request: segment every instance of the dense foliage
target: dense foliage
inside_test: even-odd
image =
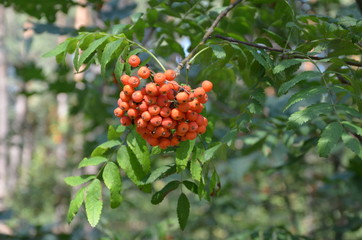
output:
[[[77,88],[77,84],[61,77],[48,82],[49,91],[69,94],[73,99],[71,112],[73,116],[81,115],[87,121],[82,130],[86,134],[97,128],[102,132],[96,140],[85,144],[83,161],[73,160],[72,168],[98,166],[98,170],[64,178],[67,184],[77,188],[70,202],[67,220],[71,222],[83,205],[90,225],[94,227],[98,222],[117,232],[115,224],[107,221],[108,214],[101,216],[102,210],[109,213],[106,204],[122,215],[129,208],[143,209],[138,199],[145,198],[153,204],[162,204],[142,211],[152,215],[155,208],[161,222],[140,233],[139,239],[150,238],[158,230],[159,237],[182,236],[174,230],[175,223],[163,220],[170,216],[178,219],[179,226],[189,238],[231,239],[359,239],[362,235],[361,195],[362,161],[361,83],[362,19],[354,3],[332,14],[329,9],[340,5],[339,1],[289,1],[285,0],[235,1],[171,1],[149,0],[143,13],[133,13],[127,23],[115,18],[108,18],[102,28],[78,32],[44,55],[44,57],[55,57],[59,67],[59,76],[66,76],[69,71],[67,66],[73,65],[76,73],[84,73],[83,88]],[[122,127],[113,115],[122,85],[120,81],[122,74],[134,75],[138,71],[126,62],[134,53],[141,57],[143,63],[155,72],[164,71],[162,65],[180,72],[175,81],[197,88],[206,78],[215,85],[203,112],[209,122],[206,133],[195,140],[184,141],[178,146],[163,149],[152,147],[131,127]],[[100,70],[94,76],[86,73]],[[20,6],[22,12],[31,13]],[[107,233],[111,238],[118,234]],[[136,187],[142,192],[131,191]],[[172,200],[169,208],[167,198]],[[98,65],[98,70],[91,69]]]

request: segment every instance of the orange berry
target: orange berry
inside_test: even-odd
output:
[[[158,138],[155,138],[151,136],[149,136],[146,140],[151,146],[155,146],[159,145],[160,141],[159,142]]]
[[[147,128],[149,131],[153,131],[155,128],[155,126],[151,124],[149,124],[148,123]]]
[[[140,62],[141,62],[140,58],[136,55],[133,55],[129,57],[128,62],[132,67],[136,67],[139,66]]]
[[[183,122],[179,124],[177,128],[177,132],[180,132],[185,133],[189,130],[189,126],[187,122]]]
[[[136,104],[137,103],[132,100],[130,100],[128,101],[129,107],[130,108],[132,108],[137,109],[138,107],[138,105]]]
[[[176,96],[176,100],[180,103],[184,103],[188,102],[189,98],[189,95],[185,92],[179,92]]]
[[[172,119],[176,120],[176,121],[180,120],[184,118],[184,113],[182,112],[178,109],[172,109],[171,111],[171,115]]]
[[[175,81],[171,81],[169,82],[170,86],[171,87],[176,91],[180,90],[179,89],[179,84]]]
[[[190,121],[195,121],[197,119],[198,115],[199,114],[193,111],[188,111],[186,115],[186,119]]]
[[[168,100],[167,96],[163,95],[159,95],[161,96],[158,96],[157,101],[157,105],[161,107],[163,107],[167,105],[168,104]]]
[[[160,126],[156,128],[155,133],[156,136],[165,136],[166,134],[166,128],[165,128],[161,126]]]
[[[154,116],[159,114],[161,109],[158,105],[151,105],[150,107],[149,105],[148,111],[150,114]]]
[[[120,94],[120,98],[123,102],[127,102],[132,98],[128,95],[126,95],[124,91],[121,91]]]
[[[194,111],[198,113],[201,113],[204,107],[203,104],[199,104]]]
[[[183,104],[179,104],[178,109],[182,112],[187,112],[188,111],[190,107],[189,103],[181,103]]]
[[[176,72],[173,70],[169,69],[167,70],[166,70],[164,74],[166,79],[170,81],[174,80],[176,77]]]
[[[120,108],[119,107],[114,110],[114,114],[115,116],[120,118],[121,117],[124,115],[124,111]]]
[[[191,87],[188,85],[182,85],[182,87],[185,91],[190,92],[191,92]]]
[[[146,121],[150,121],[152,117],[152,115],[147,111],[143,112],[141,115],[142,119],[144,119]]]
[[[136,131],[141,135],[144,135],[142,134],[146,133],[147,129],[143,127],[136,127]]]
[[[140,79],[139,78],[135,76],[131,76],[128,80],[128,83],[131,87],[136,88],[138,87],[140,83]]]
[[[203,117],[203,125],[206,126],[208,125],[208,119],[205,117]]]
[[[198,101],[203,104],[207,102],[208,100],[208,94],[205,93],[203,96],[204,97],[199,98]]]
[[[120,109],[124,110],[122,111],[127,111],[129,107],[129,104],[126,102],[120,102],[118,105]]]
[[[146,104],[151,105],[156,104],[157,100],[157,97],[148,95],[144,95],[144,99],[146,103]]]
[[[165,84],[163,85],[159,88],[160,95],[161,94],[162,94],[166,95],[168,91],[170,88],[169,84]]]
[[[127,85],[128,83],[128,79],[129,81],[130,76],[126,74],[123,74],[120,79],[123,85]]]
[[[197,123],[193,121],[194,122],[189,122],[189,132],[193,132],[197,131],[198,127],[198,124]]]
[[[190,103],[189,101],[190,110],[196,111],[200,105],[199,101],[196,99],[192,100]]]
[[[159,92],[158,93],[158,89],[155,83],[148,83],[146,86],[146,93],[150,95],[151,96],[157,96]]]
[[[138,118],[140,119],[137,119],[136,124],[137,122],[137,126],[141,128],[145,128],[148,124],[149,123],[142,118]]]
[[[155,83],[160,84],[158,85],[163,85],[165,83],[166,77],[164,73],[157,73],[154,75],[154,79]]]
[[[171,134],[170,130],[166,129],[165,134],[164,132],[163,137],[167,138],[171,136]]]
[[[144,96],[142,94],[140,90],[135,91],[132,95],[132,100],[137,103],[143,102],[142,101]]]
[[[137,108],[140,112],[144,112],[148,110],[148,106],[146,102],[144,101],[142,101],[140,105],[139,104]]]
[[[171,143],[169,139],[165,138],[162,138],[160,141],[159,146],[161,149],[165,149],[169,146],[170,146]]]
[[[195,132],[187,132],[185,136],[187,138],[185,139],[191,140],[195,139],[197,137],[197,133]]]
[[[131,124],[131,120],[128,116],[124,116],[120,119],[120,123],[125,126],[129,126]]]
[[[202,125],[200,127],[199,125],[197,132],[198,134],[202,134],[206,132],[206,126]]]
[[[200,127],[202,125],[204,125],[204,117],[202,115],[198,115],[196,121],[197,125]]]
[[[163,124],[161,125],[165,128],[171,128],[173,124],[173,120],[171,118],[167,117],[163,119],[161,124]]]
[[[211,91],[213,87],[213,83],[207,80],[206,80],[202,82],[202,88],[206,91],[204,92],[209,92]]]
[[[130,108],[127,112],[128,116],[132,119],[134,119],[138,117],[139,116],[139,112],[135,109],[134,108]]]
[[[150,75],[151,73],[148,67],[144,66],[143,66],[139,68],[138,72],[137,72],[139,76],[143,79],[147,79]]]
[[[162,107],[160,111],[160,115],[163,117],[168,117],[170,115],[171,111],[172,110],[168,107]]]
[[[123,91],[125,95],[131,96],[133,94],[134,90],[134,88],[129,85],[126,85],[123,87]]]
[[[155,116],[151,118],[150,123],[155,126],[160,126],[162,122],[162,117],[158,116]]]
[[[190,93],[189,96],[189,101],[191,101],[195,99],[195,97],[194,93]]]
[[[195,97],[200,98],[202,98],[205,93],[205,90],[201,87],[199,87],[195,89],[194,92]]]
[[[175,98],[175,96],[177,92],[172,88],[170,88],[167,93],[167,98],[170,100],[174,100]]]
[[[175,136],[171,138],[171,146],[175,146],[179,144],[180,143],[179,139]]]

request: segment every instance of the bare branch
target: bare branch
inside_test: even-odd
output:
[[[282,53],[282,54],[291,58],[303,59],[307,59],[320,60],[327,59],[330,57],[307,56],[309,57],[294,53],[288,53],[288,50],[284,49],[280,49],[274,48],[269,47],[253,43],[242,41],[228,37],[221,36],[219,35],[215,35],[214,37],[225,40],[229,42],[241,44],[249,46],[260,49],[263,49],[269,51]],[[362,67],[362,63],[360,62],[348,60],[344,60],[345,63],[352,66]]]
[[[206,32],[203,37],[199,44],[180,62],[176,69],[177,74],[179,74],[180,70],[184,67],[195,54],[197,50],[200,46],[205,44],[207,40],[211,35],[214,31],[216,27],[223,17],[225,17],[229,11],[231,11],[235,6],[243,1],[244,0],[238,0],[231,4],[219,14],[212,24]]]

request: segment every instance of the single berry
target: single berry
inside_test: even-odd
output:
[[[143,102],[142,101],[144,96],[142,94],[140,90],[135,91],[132,95],[132,100],[137,103]]]
[[[211,91],[213,87],[213,83],[207,80],[206,80],[202,82],[202,88],[206,91],[204,92],[209,92]]]
[[[162,85],[159,89],[160,94],[166,95],[168,91],[170,88],[169,84],[166,84]]]
[[[155,83],[156,83],[161,86],[162,85],[165,83],[166,79],[166,78],[165,74],[161,73],[157,73],[154,75],[154,79]]]
[[[120,123],[125,126],[129,126],[131,124],[131,120],[128,116],[124,116],[120,119]]]
[[[131,87],[136,88],[138,87],[140,83],[140,79],[138,77],[134,76],[133,76],[128,79],[128,83]]]
[[[146,93],[150,95],[151,96],[157,96],[158,94],[158,89],[155,83],[148,83],[146,86]]]
[[[185,92],[180,92],[176,95],[176,99],[180,104],[185,103],[189,101],[189,95]]]
[[[146,121],[150,121],[152,117],[152,115],[147,111],[143,112],[141,115],[142,119],[144,119]]]
[[[150,75],[151,73],[148,67],[144,66],[143,66],[139,68],[138,73],[139,77],[141,77],[143,79],[147,79]]]
[[[120,77],[122,78],[120,78],[123,85],[127,85],[128,83],[129,78],[131,77],[126,74],[125,74]]]
[[[139,112],[135,109],[134,108],[130,108],[127,112],[128,116],[132,119],[134,119],[138,117],[139,116]]]
[[[120,108],[119,107],[114,110],[114,115],[119,118],[123,116],[124,115],[124,111]]]
[[[128,62],[132,67],[136,67],[139,66],[140,62],[141,62],[140,58],[136,55],[133,55],[129,57]]]
[[[125,95],[131,96],[133,94],[134,90],[134,88],[129,85],[126,85],[123,87],[123,91]]]
[[[155,116],[151,118],[150,123],[155,126],[160,126],[162,122],[162,117],[158,116]]]
[[[201,87],[199,87],[195,89],[194,92],[195,97],[200,98],[202,98],[204,96],[205,92],[205,90]]]
[[[170,70],[166,70],[164,74],[166,79],[170,81],[174,80],[176,77],[176,72],[174,70],[168,69]]]
[[[149,105],[148,111],[151,115],[155,116],[159,114],[161,109],[158,105],[151,105],[150,107]]]

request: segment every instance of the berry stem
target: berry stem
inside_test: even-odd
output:
[[[198,52],[189,60],[189,64],[192,64],[193,62],[196,58],[197,57],[203,52],[210,48],[211,47],[208,47],[204,48]]]
[[[147,49],[141,45],[131,40],[125,38],[128,42],[133,44],[137,46],[145,51],[153,58],[154,58],[159,65],[162,69],[164,71],[166,71],[165,67],[163,65],[157,58],[154,54]]]

